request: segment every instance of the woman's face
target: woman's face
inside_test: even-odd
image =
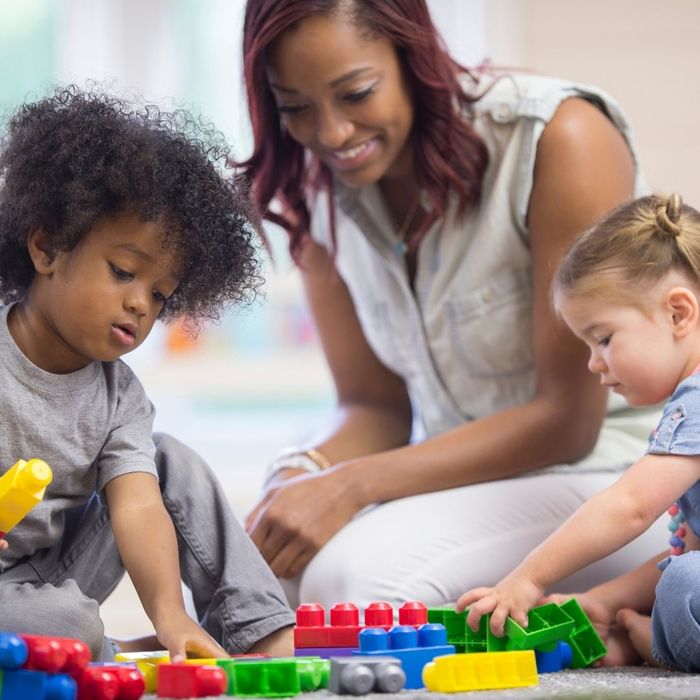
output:
[[[282,34],[273,44],[269,53],[268,78],[284,127],[293,138],[311,151],[348,186],[355,187],[377,182],[382,178],[410,176],[412,171],[412,155],[408,138],[413,124],[414,108],[395,48],[385,37],[370,38],[341,17],[314,15]]]

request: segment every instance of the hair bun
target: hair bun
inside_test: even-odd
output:
[[[681,229],[679,222],[681,218],[683,206],[683,201],[680,193],[674,193],[664,200],[660,198],[656,211],[656,222],[659,228],[666,234],[676,237],[680,235]]]

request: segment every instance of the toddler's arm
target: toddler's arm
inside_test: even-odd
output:
[[[173,523],[164,506],[157,481],[152,474],[135,472],[116,477],[105,486],[116,544],[146,613],[153,624],[159,640],[169,652],[173,662],[184,660],[187,650],[201,657],[227,657],[225,651],[186,613],[182,595],[177,543]]]
[[[469,606],[468,623],[476,631],[481,616],[491,612],[491,628],[495,634],[502,635],[506,617],[511,616],[522,625],[527,626],[527,612],[541,597],[548,586],[615,551],[642,533],[678,498],[700,477],[700,456],[646,455],[627,470],[617,482],[585,503],[556,531],[532,552],[519,566],[493,587],[476,588],[460,596],[456,609],[461,610]]]

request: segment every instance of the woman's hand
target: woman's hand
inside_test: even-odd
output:
[[[490,625],[493,633],[499,637],[503,637],[506,618],[511,617],[523,627],[528,627],[528,612],[542,596],[543,590],[540,586],[523,575],[513,572],[507,576],[494,587],[483,587],[470,590],[459,598],[456,608],[458,612],[468,607],[467,623],[473,631],[477,631],[479,627],[479,622],[482,616],[491,613]]]
[[[300,574],[310,561],[326,542],[351,520],[362,506],[353,495],[353,489],[346,477],[348,471],[343,464],[322,472],[274,480],[261,500],[246,518],[246,530],[276,576],[283,578],[291,578]]]
[[[184,609],[170,611],[154,624],[156,635],[159,641],[168,652],[173,663],[181,662],[186,659],[188,653],[192,656],[202,658],[228,658],[228,653],[186,613]]]

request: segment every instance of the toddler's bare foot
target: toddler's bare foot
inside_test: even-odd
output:
[[[642,615],[631,609],[620,609],[617,614],[617,621],[628,633],[630,642],[636,651],[647,664],[653,666],[660,666],[653,657],[651,652],[652,644],[651,617],[646,615]]]
[[[594,665],[599,666],[628,666],[641,664],[643,660],[634,646],[626,629],[618,625],[613,625],[608,628],[607,632],[604,636],[604,641],[607,648],[607,652],[604,658],[599,662]]]

